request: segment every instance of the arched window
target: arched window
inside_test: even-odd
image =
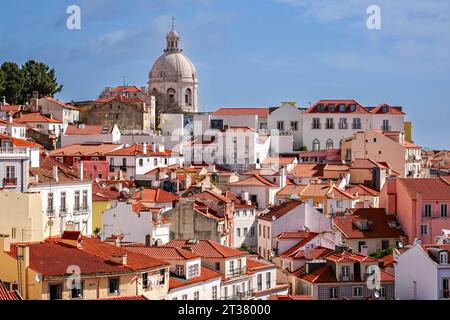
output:
[[[168,101],[170,103],[174,103],[175,101],[175,93],[176,93],[174,89],[173,88],[169,88],[167,91]]]
[[[328,139],[326,143],[326,149],[328,150],[333,149],[333,141],[330,139]]]
[[[189,87],[187,90],[186,88],[185,95],[185,104],[190,105],[192,104],[192,91]]]
[[[318,139],[314,139],[313,144],[312,152],[313,151],[319,151],[320,149],[320,143]]]

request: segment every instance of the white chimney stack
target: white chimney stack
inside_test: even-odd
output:
[[[81,180],[85,179],[84,178],[84,167],[82,162],[81,161],[78,165],[78,178]]]
[[[143,142],[145,143],[142,143],[142,152],[145,156],[147,153],[147,143]]]
[[[53,179],[57,182],[59,181],[58,174],[58,166],[53,166]]]

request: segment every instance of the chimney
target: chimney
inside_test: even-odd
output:
[[[5,252],[9,252],[10,250],[10,240],[9,235],[4,234],[0,234],[0,250],[1,250]]]
[[[24,244],[22,244],[18,246],[18,258],[21,257],[23,262],[23,268],[28,268],[30,263],[29,246]]]
[[[147,154],[147,143],[143,142],[142,145],[142,152],[144,155]]]
[[[8,114],[8,119],[9,123],[12,123],[13,122],[13,118],[11,114]]]
[[[144,189],[142,186],[139,191],[139,199],[143,199],[144,193]]]
[[[6,98],[4,95],[2,98],[2,105],[6,105]]]
[[[53,179],[57,182],[59,181],[58,172],[58,166],[53,166]]]
[[[127,265],[127,254],[125,253],[116,253],[111,255],[111,261],[120,265]]]
[[[158,152],[165,152],[165,146],[162,144],[158,144]]]
[[[81,180],[85,179],[84,178],[84,167],[82,162],[80,161],[78,165],[78,178]]]

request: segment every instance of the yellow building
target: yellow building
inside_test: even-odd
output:
[[[404,122],[404,126],[405,140],[412,143],[412,122]]]
[[[92,229],[95,234],[96,230],[100,232],[101,231],[103,227],[103,223],[102,218],[103,212],[111,209],[111,200],[108,198],[102,195],[97,194],[93,194],[92,199]]]
[[[91,238],[82,236],[76,231],[66,232],[61,236],[52,238],[42,242],[26,243],[10,245],[8,236],[0,235],[0,278],[12,287],[16,287],[25,300],[60,300],[81,299],[90,300],[123,297],[143,296],[148,299],[165,299],[169,288],[169,276],[170,264],[161,261],[138,253],[130,252],[122,248]]]

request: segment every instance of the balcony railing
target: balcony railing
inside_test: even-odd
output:
[[[220,299],[224,300],[246,300],[252,298],[254,295],[254,289],[243,292],[238,292],[235,294],[229,296],[225,296]]]
[[[13,156],[22,155],[27,155],[26,148],[8,147],[0,147],[0,154],[3,155],[9,155]]]
[[[312,124],[311,128],[314,129],[321,129],[321,124],[319,123],[312,123]]]
[[[6,187],[13,187],[17,186],[17,178],[15,177],[13,178],[3,178],[3,186]]]
[[[341,274],[339,277],[339,280],[343,282],[353,281],[354,278],[352,274],[346,275]]]
[[[326,129],[334,129],[334,123],[326,123],[326,127],[325,125]]]
[[[54,207],[47,207],[46,212],[47,216],[55,216],[56,212]]]
[[[81,213],[81,205],[77,204],[75,204],[73,208],[73,212],[74,214],[79,213]]]
[[[391,126],[387,125],[383,125],[380,127],[382,131],[391,131]]]
[[[234,268],[236,269],[229,270],[227,273],[227,277],[237,277],[246,274],[246,268]]]
[[[84,212],[89,212],[90,208],[91,207],[87,204],[83,204],[81,207],[81,211]]]
[[[61,206],[59,212],[60,212],[60,216],[66,216],[68,212],[68,208],[65,206]]]

